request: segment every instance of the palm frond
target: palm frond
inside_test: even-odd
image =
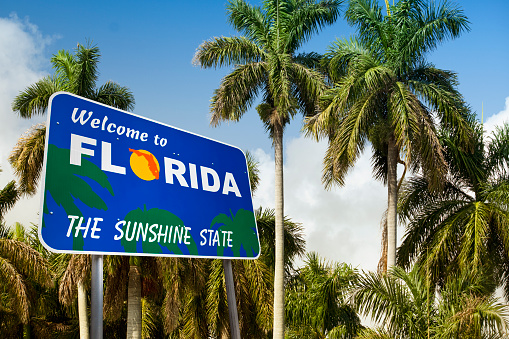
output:
[[[402,50],[404,59],[417,58],[434,49],[444,40],[458,37],[464,31],[469,31],[469,22],[463,11],[456,5],[448,1],[435,4],[431,4],[416,6],[412,12],[415,18],[416,26],[412,27],[408,33],[409,38]]]
[[[257,45],[245,37],[219,37],[202,43],[198,48],[193,59],[193,63],[204,68],[216,67],[233,66],[238,64],[255,63],[263,61],[266,57],[266,53]]]
[[[12,110],[24,118],[30,118],[35,115],[41,115],[46,113],[51,95],[59,91],[64,91],[69,88],[63,83],[59,82],[57,78],[52,78],[48,76],[43,78],[27,88],[16,96],[12,104]]]
[[[42,124],[34,126],[23,136],[19,139],[9,158],[9,160],[19,181],[19,192],[26,194],[34,194],[41,174],[43,162],[46,131],[46,126]]]
[[[2,221],[5,213],[8,210],[15,204],[19,197],[19,193],[14,180],[6,185],[0,192],[0,221]]]
[[[305,2],[305,6],[300,6],[291,11],[291,15],[286,22],[288,34],[286,44],[287,45],[286,50],[291,51],[299,50],[302,44],[309,40],[312,35],[319,32],[325,26],[333,24],[339,16],[340,5],[342,4],[343,0],[322,0],[316,3],[314,2]]]
[[[0,280],[4,286],[9,286],[8,293],[16,300],[12,304],[13,310],[20,319],[22,323],[27,324],[29,321],[30,302],[26,285],[22,275],[17,270],[10,261],[1,256],[0,257]],[[5,239],[0,242],[1,247],[1,242],[5,241]]]
[[[133,95],[129,88],[121,86],[114,82],[108,81],[97,89],[94,94],[91,98],[96,101],[110,106],[118,108],[122,110],[131,111],[134,109],[135,104],[135,100]]]
[[[97,79],[99,75],[98,70],[98,65],[100,57],[100,54],[98,46],[94,46],[89,43],[86,47],[80,44],[79,43],[76,49],[76,54],[75,58],[76,64],[75,74],[71,80],[72,92],[83,97],[89,98],[93,97]]]
[[[265,65],[262,63],[251,63],[253,64],[240,65],[231,73],[223,79],[220,86],[215,92],[211,105],[211,124],[215,126],[222,121],[238,121],[251,105],[255,98],[260,88],[266,80]]]
[[[390,43],[387,34],[387,29],[385,26],[384,19],[382,15],[382,10],[377,1],[369,0],[357,0],[353,1],[350,1],[348,9],[345,13],[345,17],[348,23],[357,27],[359,31],[359,38],[365,43],[373,46],[372,48],[376,49],[381,48],[388,49]]]
[[[270,16],[263,12],[261,8],[252,6],[242,0],[229,0],[227,5],[228,21],[233,27],[251,40],[256,42],[268,49],[269,47],[271,39],[269,35],[268,27],[270,26]]]

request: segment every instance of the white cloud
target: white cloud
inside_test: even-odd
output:
[[[3,188],[6,183],[14,179],[8,159],[9,155],[20,136],[35,123],[43,122],[46,118],[40,117],[29,120],[22,119],[12,112],[11,104],[15,96],[29,85],[47,74],[41,67],[48,64],[48,60],[44,59],[43,53],[46,46],[51,42],[53,38],[43,36],[35,25],[31,24],[28,19],[20,19],[14,14],[7,18],[0,18],[0,65],[0,133],[1,137],[0,150],[0,166],[3,171],[0,175],[0,188]],[[30,199],[23,199],[5,216],[8,226],[18,221],[28,226],[30,222],[38,223],[37,212],[39,208],[39,199],[37,197]]]
[[[505,123],[509,123],[509,97],[506,97],[505,102],[505,106],[503,110],[496,114],[495,114],[488,118],[484,124],[484,128],[487,134],[490,135],[493,130],[494,130],[496,126],[500,126]]]
[[[380,219],[386,207],[386,190],[382,184],[372,179],[369,149],[360,157],[353,170],[347,177],[345,186],[326,191],[321,182],[322,162],[326,144],[299,137],[288,142],[286,146],[284,174],[285,200],[285,214],[304,225],[308,251],[315,251],[329,260],[345,262],[366,270],[375,270],[380,254]],[[260,163],[260,186],[254,197],[255,206],[274,207],[274,158],[259,148],[253,153]]]

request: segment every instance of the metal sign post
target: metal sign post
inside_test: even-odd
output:
[[[91,255],[92,262],[91,283],[91,339],[103,339],[103,255]]]
[[[225,277],[226,290],[227,294],[228,309],[229,313],[229,320],[231,336],[232,339],[241,339],[240,333],[238,315],[236,301],[235,291],[233,278],[232,265],[231,260],[227,259],[223,259],[223,265]]]

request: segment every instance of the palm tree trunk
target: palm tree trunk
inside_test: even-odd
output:
[[[85,288],[82,281],[77,283],[78,299],[78,311],[79,319],[80,339],[90,339],[89,328],[89,324],[87,306],[87,297]]]
[[[131,265],[129,273],[128,290],[128,299],[127,322],[127,339],[141,339],[142,318],[141,309],[141,279],[139,271],[137,265]]]
[[[388,144],[388,176],[387,180],[388,184],[388,199],[387,222],[387,270],[396,265],[397,232],[397,201],[398,197],[397,176],[397,172],[398,150],[396,145],[394,136],[390,136]]]
[[[276,123],[274,127],[273,142],[275,154],[275,264],[274,287],[274,313],[273,317],[274,321],[273,336],[274,339],[284,339],[284,249],[284,207],[283,184],[283,128],[280,123]]]

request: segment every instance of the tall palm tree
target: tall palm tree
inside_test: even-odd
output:
[[[448,277],[444,287],[436,293],[434,286],[428,278],[421,274],[422,268],[415,266],[409,273],[398,267],[392,267],[387,274],[381,273],[367,273],[360,278],[354,290],[353,301],[359,311],[365,315],[371,316],[373,320],[382,326],[374,329],[369,328],[362,331],[358,337],[363,339],[408,338],[416,339],[437,338],[452,338],[456,339],[465,338],[503,338],[507,336],[507,332],[509,310],[507,305],[502,304],[489,293],[490,285],[485,276],[479,275],[473,271],[467,270],[453,274]]]
[[[357,332],[361,327],[359,318],[349,301],[349,292],[357,278],[357,271],[346,264],[332,263],[327,263],[315,253],[308,253],[303,267],[299,269],[291,279],[287,290],[286,309],[289,327],[288,338],[308,338],[312,339],[339,338],[354,338]]]
[[[456,75],[452,72],[438,69],[424,59],[427,54],[448,38],[455,38],[468,28],[468,22],[461,9],[447,1],[441,2],[432,2],[421,0],[401,0],[396,5],[387,7],[387,15],[382,15],[382,9],[376,0],[351,0],[345,14],[347,21],[358,29],[358,38],[338,40],[330,47],[325,59],[330,79],[336,85],[322,97],[320,113],[307,121],[306,127],[308,132],[318,138],[327,136],[329,144],[324,161],[323,180],[327,188],[334,184],[343,185],[346,174],[351,169],[369,140],[373,149],[373,171],[376,178],[388,185],[388,267],[395,265],[397,236],[396,232],[397,180],[397,164],[401,163],[413,170],[422,170],[431,183],[438,187],[446,171],[446,163],[436,133],[436,120],[451,129],[457,130],[464,139],[468,139],[469,130],[463,118],[466,111],[462,98],[455,88],[457,84]]]
[[[258,94],[262,94],[263,102],[257,109],[263,121],[269,126],[275,154],[276,172],[275,178],[276,224],[276,258],[274,312],[274,338],[284,338],[284,299],[283,196],[283,131],[285,126],[299,110],[306,114],[311,114],[315,109],[314,100],[325,88],[322,74],[305,66],[296,52],[310,37],[324,26],[333,23],[338,16],[339,0],[306,1],[302,0],[264,0],[262,7],[251,6],[242,0],[230,0],[227,5],[230,24],[244,36],[215,38],[200,45],[195,56],[195,62],[204,68],[230,66],[234,67],[233,71],[223,78],[213,97],[211,107],[211,124],[215,126],[224,121],[238,121],[251,106]]]
[[[13,111],[18,113],[22,118],[31,118],[32,116],[46,113],[51,95],[59,91],[67,91],[96,101],[105,104],[125,110],[131,110],[134,106],[134,98],[129,89],[110,81],[96,89],[96,83],[99,76],[98,67],[100,52],[98,46],[85,46],[78,44],[74,55],[65,50],[61,50],[53,56],[51,60],[55,73],[38,81],[21,92],[14,100],[12,104]],[[19,180],[19,189],[22,193],[29,194],[35,193],[42,169],[43,162],[46,128],[43,124],[34,127],[24,136],[20,138],[9,160]],[[86,293],[82,281],[78,281],[79,308],[82,312],[86,310]],[[82,336],[88,337],[88,325],[82,323],[80,327],[83,331]],[[72,270],[77,266],[68,266]],[[79,318],[86,319],[86,314]]]
[[[482,126],[477,123],[475,129],[475,143],[472,150],[466,150],[458,145],[458,137],[452,133],[444,132],[441,139],[449,166],[449,171],[442,191],[429,191],[426,177],[415,175],[404,184],[399,202],[400,216],[407,224],[407,230],[401,246],[398,251],[398,263],[405,267],[414,262],[429,266],[434,280],[439,282],[444,280],[446,275],[473,263],[473,269],[490,275],[496,283],[504,286],[505,295],[509,297],[509,263],[509,174],[508,170],[509,158],[509,125],[505,124],[497,128],[490,137],[485,139]]]

